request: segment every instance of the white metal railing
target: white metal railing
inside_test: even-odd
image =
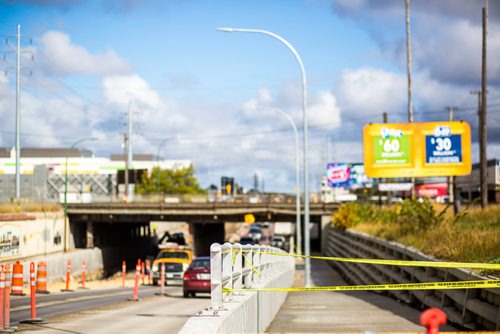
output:
[[[231,299],[231,294],[224,295],[223,288],[227,288],[236,290],[244,288],[251,288],[263,279],[270,277],[281,272],[282,269],[288,268],[294,264],[294,257],[284,256],[280,256],[266,253],[279,253],[288,254],[283,250],[269,246],[253,245],[245,245],[226,243],[222,245],[215,243],[210,246],[211,274],[211,309],[215,310],[219,310],[223,309],[223,302]]]

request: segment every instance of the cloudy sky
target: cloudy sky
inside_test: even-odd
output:
[[[167,139],[160,153],[167,159],[192,159],[202,186],[217,183],[221,175],[233,176],[245,187],[252,187],[254,173],[265,179],[265,190],[292,191],[294,184],[294,137],[287,120],[271,108],[278,108],[291,116],[300,130],[302,126],[300,70],[293,56],[285,46],[266,35],[216,32],[217,27],[257,28],[272,31],[286,38],[301,55],[308,77],[308,93],[311,187],[316,189],[328,161],[362,162],[362,128],[367,122],[381,122],[383,112],[388,112],[389,122],[407,121],[406,64],[404,0],[259,0],[247,1],[211,0],[0,0],[0,37],[8,42],[0,47],[5,57],[0,67],[7,74],[0,77],[0,147],[14,146],[15,112],[15,37],[17,24],[21,25],[23,40],[21,96],[22,147],[66,147],[82,136],[98,136],[102,140],[82,144],[100,156],[121,152],[128,104],[132,105],[134,124],[133,150],[137,153],[155,153],[161,140]],[[468,121],[473,129],[473,159],[477,162],[477,98],[469,92],[479,89],[481,77],[481,12],[486,0],[411,0],[415,121],[447,120],[446,106],[457,106],[456,118]],[[500,158],[500,4],[491,0],[489,27],[488,158]]]

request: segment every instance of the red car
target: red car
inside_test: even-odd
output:
[[[210,272],[210,257],[196,257],[186,271],[183,276],[183,297],[187,298],[191,296],[195,297],[196,293],[210,293],[211,289]]]

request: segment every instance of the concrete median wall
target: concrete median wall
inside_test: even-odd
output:
[[[264,332],[273,320],[287,297],[287,292],[245,292],[241,294],[232,296],[231,300],[224,303],[224,309],[216,312],[210,310],[206,310],[197,316],[191,317],[179,333],[185,334],[204,333],[255,333]],[[257,288],[289,287],[293,286],[295,270],[293,266],[285,269],[280,273],[264,279],[253,287]]]

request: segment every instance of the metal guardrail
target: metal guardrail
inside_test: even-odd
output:
[[[245,245],[226,243],[222,245],[215,243],[210,246],[211,276],[211,309],[216,310],[220,310],[224,308],[223,303],[231,300],[231,294],[224,295],[223,288],[235,289],[252,288],[264,278],[270,277],[293,265],[294,257],[279,256],[275,256],[268,254],[262,254],[262,252],[287,253],[283,250],[269,246],[253,245]]]
[[[391,291],[387,293],[406,303],[419,307],[438,307],[444,310],[447,314],[449,321],[465,328],[477,330],[500,330],[500,289],[460,289],[458,290]],[[337,262],[330,262],[350,283],[359,284],[417,283],[444,281],[457,281],[491,279],[463,269],[451,269],[406,267]],[[340,231],[329,227],[325,250],[327,256],[331,256],[351,258],[376,258],[387,259],[433,261],[437,260],[411,248],[394,242],[390,242],[361,233],[353,231]]]

